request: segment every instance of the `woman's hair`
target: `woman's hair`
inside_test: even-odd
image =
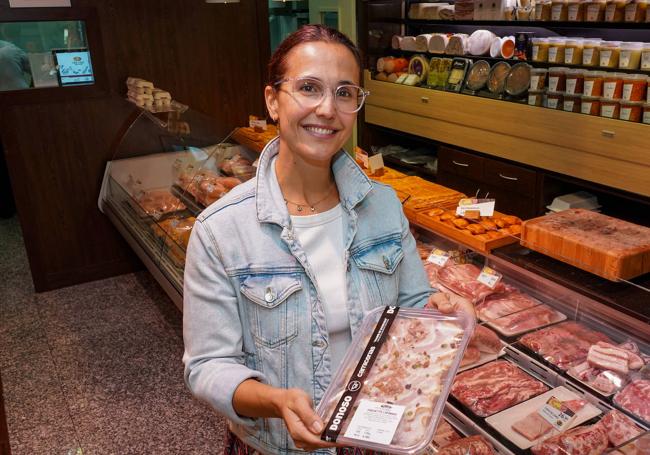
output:
[[[268,84],[272,86],[283,78],[286,71],[286,59],[289,52],[298,45],[309,42],[323,42],[340,44],[346,47],[353,55],[360,69],[362,68],[362,60],[359,49],[356,46],[346,35],[334,29],[318,24],[310,24],[302,27],[285,38],[273,54],[268,65]]]

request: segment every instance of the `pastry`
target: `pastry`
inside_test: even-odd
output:
[[[486,231],[484,227],[479,224],[469,224],[466,229],[470,231],[473,235],[480,234],[485,234]]]
[[[460,229],[463,229],[468,227],[469,223],[468,221],[462,218],[458,218],[458,219],[451,220],[455,226]]]

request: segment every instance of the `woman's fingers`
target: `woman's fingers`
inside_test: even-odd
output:
[[[291,389],[287,391],[287,405],[283,413],[283,416],[289,432],[296,446],[304,450],[311,451],[320,448],[329,447],[333,447],[333,444],[324,442],[320,439],[320,435],[323,429],[323,424],[320,418],[313,410],[311,399],[304,391],[296,389]]]
[[[442,292],[438,292],[431,295],[426,306],[436,308],[443,313],[452,313],[458,311],[464,312],[474,317],[476,317],[473,304],[469,300],[451,293]]]

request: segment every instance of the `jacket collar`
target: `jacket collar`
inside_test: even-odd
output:
[[[284,227],[290,226],[290,219],[281,190],[274,175],[271,166],[273,159],[279,152],[279,136],[268,143],[262,152],[258,164],[256,190],[256,199],[257,217],[260,222],[276,223]],[[332,170],[339,193],[342,206],[349,212],[366,197],[372,188],[372,184],[370,180],[351,157],[343,149],[334,156],[332,163]]]

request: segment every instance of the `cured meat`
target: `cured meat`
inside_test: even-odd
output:
[[[459,366],[464,367],[473,364],[479,361],[481,356],[480,350],[475,346],[469,345],[466,350]]]
[[[470,340],[470,346],[475,346],[481,352],[492,354],[496,354],[501,350],[502,346],[501,342],[495,332],[485,326],[477,325]]]
[[[614,402],[621,407],[638,416],[647,422],[650,422],[650,379],[639,378],[633,380],[622,390],[614,397]]]
[[[501,360],[497,360],[457,375],[451,390],[451,394],[478,416],[486,417],[504,409],[547,391],[548,387],[541,382],[533,378],[509,362]]]
[[[470,437],[459,439],[439,449],[438,455],[490,455],[494,454],[494,450],[489,442],[479,435],[475,435]]]
[[[159,190],[150,190],[142,192],[137,198],[137,202],[146,214],[157,218],[165,214],[186,209],[185,205],[167,189],[161,189]]]
[[[516,290],[490,295],[482,302],[476,306],[476,311],[479,318],[484,321],[488,321],[512,314],[542,304],[539,301],[531,297]]]
[[[567,431],[556,436],[551,437],[532,447],[531,450],[534,455],[600,455],[605,452],[608,446],[607,433],[603,425],[595,424],[590,426],[581,426]]]
[[[489,322],[503,333],[507,335],[514,335],[548,325],[563,319],[564,315],[547,306],[542,304]]]
[[[628,441],[644,431],[636,425],[633,420],[618,410],[612,410],[603,417],[599,423],[604,426],[609,440],[612,446],[618,446]]]
[[[456,440],[461,439],[462,436],[444,419],[440,419],[433,438],[433,443],[436,447],[440,447],[448,444]]]
[[[611,340],[605,334],[592,330],[577,322],[568,321],[527,334],[521,337],[519,342],[543,358],[550,363],[555,365],[561,369],[566,370],[586,360],[590,346],[600,341],[610,342]]]
[[[609,343],[600,342],[591,346],[589,350],[587,360],[590,365],[597,368],[614,371],[626,375],[629,371],[628,364],[629,356],[628,352]]]
[[[543,436],[552,430],[553,426],[544,418],[543,418],[537,410],[528,415],[523,419],[512,425],[512,429],[519,433],[531,441],[533,441]],[[570,400],[563,403],[563,405],[570,409],[576,414],[587,402],[583,400]]]
[[[438,272],[438,280],[445,286],[454,292],[462,296],[467,298],[473,302],[477,302],[494,293],[499,292],[505,289],[504,285],[501,282],[496,285],[495,289],[492,289],[476,280],[481,272],[478,267],[472,264],[452,264],[441,268]]]

